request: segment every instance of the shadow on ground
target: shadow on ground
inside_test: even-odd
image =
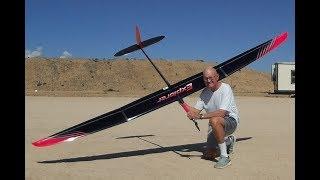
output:
[[[119,158],[137,156],[143,156],[141,155],[160,153],[167,152],[171,151],[178,155],[182,157],[185,157],[190,159],[190,157],[199,157],[202,155],[183,154],[181,153],[192,152],[196,151],[201,153],[205,150],[206,146],[206,143],[201,143],[189,144],[174,146],[164,147],[149,140],[144,139],[143,137],[150,137],[155,135],[136,135],[138,136],[133,136],[119,137],[115,139],[117,139],[138,138],[146,142],[154,145],[158,147],[159,148],[156,148],[141,150],[123,152],[106,154],[90,156],[87,156],[71,158],[55,160],[41,161],[37,163],[65,163],[74,162],[89,161],[102,160]],[[245,137],[241,138],[237,138],[236,142],[250,139],[253,137]]]

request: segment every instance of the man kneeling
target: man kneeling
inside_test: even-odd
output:
[[[207,67],[203,72],[203,79],[206,86],[202,91],[198,100],[195,106],[190,108],[190,110],[187,115],[189,119],[209,119],[209,128],[207,140],[207,150],[205,154],[204,153],[204,158],[212,158],[220,156],[218,161],[214,167],[217,168],[223,168],[231,164],[231,160],[229,156],[233,151],[236,140],[235,136],[231,134],[233,134],[237,128],[239,121],[239,115],[231,87],[227,84],[219,81],[219,75],[216,70],[212,67]],[[204,114],[200,114],[203,109],[207,112]],[[226,140],[228,144],[228,149],[227,147]],[[217,151],[219,148],[219,152]]]

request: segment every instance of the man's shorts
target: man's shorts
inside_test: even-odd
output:
[[[225,123],[224,127],[225,131],[225,137],[226,137],[230,135],[235,132],[236,128],[237,128],[237,124],[236,119],[230,116],[226,116],[225,119]],[[218,148],[218,144],[216,139],[213,133],[213,132],[212,128],[209,122],[208,127],[207,144],[207,148]]]

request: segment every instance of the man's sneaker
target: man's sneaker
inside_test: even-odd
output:
[[[228,157],[220,156],[219,160],[218,161],[214,166],[214,168],[216,168],[221,169],[226,167],[231,164],[231,160],[230,157]]]
[[[236,137],[233,135],[231,135],[228,137],[230,141],[230,143],[227,147],[227,154],[233,154],[236,142]]]

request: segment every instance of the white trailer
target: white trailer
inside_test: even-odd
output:
[[[274,86],[274,93],[281,93],[294,94],[295,92],[295,63],[293,62],[278,62],[272,65],[271,74],[272,79]]]

